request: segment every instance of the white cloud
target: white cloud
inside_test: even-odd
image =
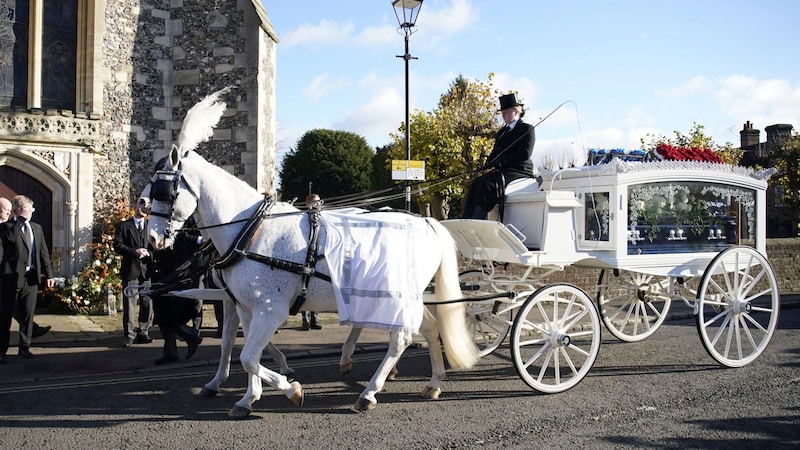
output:
[[[309,100],[316,102],[320,101],[332,93],[346,87],[347,83],[347,79],[341,78],[331,80],[328,74],[322,74],[315,77],[302,91],[303,97]]]
[[[733,75],[719,81],[713,96],[714,101],[718,103],[722,112],[741,120],[750,120],[760,128],[775,123],[788,123],[798,126],[797,122],[800,117],[800,83],[784,79],[774,79],[760,80],[755,77],[748,77],[740,75]]]
[[[398,36],[396,30],[396,26],[386,25],[381,25],[379,26],[367,26],[354,37],[355,44],[364,47],[392,44],[398,42]]]
[[[334,123],[334,128],[353,132],[365,137],[371,146],[379,146],[391,142],[387,132],[395,131],[404,119],[404,107],[405,103],[404,96],[396,89],[388,87],[379,91],[373,96],[360,106],[346,113],[341,121]]]
[[[513,92],[517,92],[519,100],[526,105],[526,109],[531,109],[540,96],[540,92],[538,86],[530,79],[526,77],[516,77],[508,73],[502,72],[494,73],[493,84],[498,91],[502,93]],[[485,79],[489,74],[485,74],[479,79]],[[554,108],[558,105],[553,105]]]
[[[666,90],[656,90],[655,92],[656,96],[674,96],[681,97],[696,94],[700,92],[707,91],[713,87],[713,83],[704,77],[702,76],[696,76],[687,82],[672,89]]]
[[[439,9],[427,8],[428,2],[424,3],[417,22],[418,29],[426,29],[426,34],[431,36],[456,34],[478,21],[478,9],[474,8],[469,0],[452,0],[448,6]]]
[[[290,46],[323,46],[338,45],[343,41],[348,39],[353,31],[354,27],[352,23],[339,23],[323,19],[317,25],[303,25],[294,30],[287,33],[285,37],[281,39],[281,45]]]

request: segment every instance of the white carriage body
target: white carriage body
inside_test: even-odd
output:
[[[776,328],[779,308],[778,283],[766,257],[766,178],[745,168],[701,162],[626,162],[616,158],[607,164],[569,169],[543,175],[541,185],[533,180],[511,182],[506,192],[502,221],[467,219],[441,221],[451,233],[461,254],[478,265],[462,273],[463,291],[476,300],[468,306],[468,322],[484,356],[502,343],[509,331],[514,364],[525,383],[543,393],[561,392],[579,383],[596,359],[600,339],[600,319],[614,336],[626,342],[638,342],[652,335],[666,319],[673,300],[682,300],[695,316],[701,340],[711,357],[727,367],[742,367],[762,354]],[[542,284],[542,278],[569,265],[599,269],[598,285],[590,292],[568,283]],[[504,293],[515,294],[499,300]]]
[[[711,259],[724,249],[736,244],[747,245],[766,255],[765,210],[767,182],[743,168],[711,163],[667,161],[659,162],[627,162],[616,159],[607,164],[570,169],[544,175],[541,186],[531,182],[511,186],[506,195],[503,225],[497,221],[449,220],[444,222],[456,239],[460,252],[466,257],[535,266],[560,266],[571,265],[602,268],[623,268],[661,276],[692,277],[701,275]]]

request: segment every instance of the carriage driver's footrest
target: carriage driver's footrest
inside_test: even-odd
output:
[[[534,252],[528,249],[517,234],[508,229],[506,225],[495,221],[471,219],[453,219],[439,222],[448,229],[455,241],[459,251],[464,257],[482,261],[496,261],[527,265],[533,262],[535,257]]]

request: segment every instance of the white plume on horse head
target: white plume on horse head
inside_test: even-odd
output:
[[[209,140],[214,135],[214,130],[228,105],[220,99],[235,88],[235,86],[228,86],[207,96],[187,111],[177,142],[177,147],[184,156],[187,152],[193,150],[200,144]]]

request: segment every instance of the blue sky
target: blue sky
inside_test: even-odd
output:
[[[765,141],[764,126],[784,122],[800,128],[800,0],[631,0],[627,1],[451,0],[424,0],[410,45],[410,53],[419,59],[410,62],[410,107],[431,112],[456,76],[485,80],[494,72],[494,85],[503,91],[516,90],[526,105],[526,122],[535,123],[566,101],[571,101],[536,128],[535,155],[589,148],[639,148],[640,139],[649,133],[673,136],[675,129],[686,134],[697,121],[717,143],[731,142],[738,147],[740,130],[749,119]],[[262,0],[279,38],[277,58],[278,161],[306,131],[316,128],[350,131],[365,137],[372,148],[392,142],[388,134],[398,129],[405,116],[404,61],[399,57],[404,45],[390,0],[285,1]]]

